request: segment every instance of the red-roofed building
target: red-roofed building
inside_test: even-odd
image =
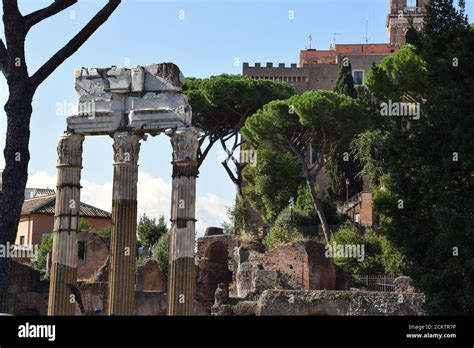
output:
[[[20,220],[18,227],[15,244],[22,246],[30,246],[39,244],[43,235],[52,233],[54,225],[54,220],[56,195],[43,195],[25,200],[23,204]],[[80,209],[80,217],[86,220],[92,229],[96,231],[111,226],[112,222],[111,213],[81,202]]]
[[[263,79],[284,81],[293,85],[298,94],[311,90],[333,90],[342,59],[346,56],[350,61],[356,86],[364,85],[365,77],[371,68],[405,44],[405,34],[409,27],[409,19],[413,19],[413,25],[418,31],[422,28],[427,6],[430,0],[390,0],[390,7],[386,24],[389,43],[370,43],[336,44],[328,50],[320,50],[312,48],[300,51],[299,66],[295,64],[290,65],[267,63],[265,67],[258,63],[251,67],[248,62],[243,64],[243,75],[256,79]]]

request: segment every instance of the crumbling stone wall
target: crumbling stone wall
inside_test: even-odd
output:
[[[232,251],[237,244],[237,238],[233,235],[223,235],[221,230],[213,228],[207,230],[206,236],[198,239],[197,244],[197,253],[196,257],[197,263],[197,280],[196,297],[197,301],[201,303],[205,312],[209,314],[214,301],[214,295],[219,283],[224,283],[227,287],[232,281],[232,270],[229,269],[229,260]]]
[[[158,265],[157,261],[151,259],[146,261],[143,265],[138,267],[136,274],[136,291],[152,291],[167,292],[167,286],[166,281]]]
[[[46,315],[47,311],[49,284],[48,281],[42,281],[40,272],[27,265],[12,261],[11,264],[11,272],[14,276],[12,277],[8,287],[6,303],[6,313],[17,315]]]
[[[82,301],[85,311],[84,315],[103,315],[107,313],[108,299],[107,292],[108,284],[99,282],[93,283],[86,283],[84,282],[79,284]],[[135,311],[134,315],[166,315],[166,294],[159,291],[135,291]],[[82,315],[78,307],[76,307],[76,315]]]
[[[352,291],[308,290],[266,290],[256,301],[240,301],[232,303],[227,303],[217,307],[213,307],[213,315],[220,316],[245,315],[272,316],[342,316],[395,315],[424,315],[423,305],[425,301],[425,295],[418,293],[406,293],[401,298],[399,293]]]
[[[107,259],[109,255],[109,248],[110,238],[102,237],[94,233],[87,231],[82,231],[77,234],[77,242],[84,242],[86,246],[85,251],[85,257],[84,262],[78,261],[77,274],[78,280],[89,280],[95,276],[95,274],[101,267]]]
[[[271,269],[278,270],[282,287],[289,289],[336,289],[336,269],[331,259],[325,257],[324,245],[311,240],[300,240],[289,244],[276,248],[265,253],[265,267]]]
[[[348,275],[334,264],[331,259],[326,257],[324,245],[313,240],[306,239],[296,241],[273,249],[264,253],[254,250],[250,250],[245,247],[236,248],[234,252],[235,272],[235,279],[238,297],[244,298],[268,289],[317,290],[347,290],[350,286],[350,280]]]

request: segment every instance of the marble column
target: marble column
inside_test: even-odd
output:
[[[80,183],[82,164],[82,146],[85,136],[65,133],[60,139],[57,149],[58,154],[57,175],[57,184],[55,208],[55,217],[53,233],[52,259],[48,307],[48,315],[74,315],[76,310],[76,299],[71,291],[77,284],[77,242],[76,235],[78,230],[80,207]]]
[[[135,283],[136,261],[136,238],[137,216],[137,193],[138,171],[138,161],[140,145],[140,137],[127,133],[115,133],[114,138],[114,165],[113,188],[112,219],[112,230],[110,248],[108,303],[108,315],[134,315],[135,309]]]
[[[170,240],[169,253],[168,300],[167,311],[168,315],[193,315],[195,283],[196,282],[194,257],[195,239],[195,204],[196,196],[197,156],[199,132],[196,128],[186,128],[170,133],[173,150],[173,165]]]

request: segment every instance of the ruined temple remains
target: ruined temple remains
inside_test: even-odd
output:
[[[49,315],[74,315],[76,304],[73,288],[77,288],[77,235],[79,219],[80,183],[82,164],[82,145],[86,136],[108,135],[113,138],[113,161],[114,165],[112,211],[112,232],[110,246],[109,284],[108,289],[108,315],[132,315],[135,311],[136,234],[138,165],[141,142],[146,140],[148,134],[155,135],[165,133],[170,137],[173,148],[173,180],[171,218],[170,270],[168,288],[168,315],[188,315],[193,313],[194,278],[195,190],[197,171],[196,157],[199,131],[191,126],[192,114],[190,105],[182,90],[184,78],[178,67],[170,62],[131,68],[83,68],[75,71],[75,86],[78,96],[78,102],[67,122],[67,130],[61,138],[58,147],[58,177],[51,275],[48,309]]]

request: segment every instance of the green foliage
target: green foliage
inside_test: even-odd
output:
[[[96,232],[98,235],[103,237],[110,238],[111,236],[111,226],[108,226],[101,229]]]
[[[382,102],[390,99],[394,101],[401,101],[405,97],[412,99],[422,97],[426,88],[426,75],[427,71],[425,62],[416,53],[416,48],[410,45],[406,45],[396,52],[385,58],[376,66],[370,70],[366,77],[366,86],[371,91],[373,96]]]
[[[83,219],[85,218],[80,218],[79,223],[79,227],[78,225],[79,230],[85,230],[90,231],[91,229],[91,227],[88,221],[89,220]]]
[[[263,145],[258,148],[258,160],[256,166],[247,166],[244,170],[243,175],[248,184],[243,188],[244,196],[249,203],[261,214],[265,222],[272,224],[278,215],[288,204],[290,197],[294,195],[301,182],[301,170],[300,165],[292,153],[288,151],[283,151],[276,148],[270,148]]]
[[[291,209],[289,207],[282,210],[278,216],[269,232],[262,242],[266,249],[269,250],[279,246],[301,238],[305,235],[308,236],[316,235],[318,219],[314,214],[308,214],[304,211],[298,208]]]
[[[148,247],[152,247],[159,239],[162,235],[168,231],[164,216],[160,216],[158,223],[153,219],[149,218],[145,213],[140,218],[137,228],[138,236],[143,246]]]
[[[36,258],[30,261],[31,265],[35,268],[40,271],[43,277],[46,278],[47,259],[47,255],[52,249],[53,239],[52,235],[43,234],[41,241],[38,247],[38,252]]]
[[[325,173],[328,179],[328,184],[327,195],[328,199],[341,205],[345,202],[347,193],[346,192],[347,189],[346,180],[348,178],[350,183],[349,188],[349,197],[361,191],[363,187],[362,177],[360,173],[362,169],[360,163],[349,153],[352,151],[345,146],[338,150],[335,156],[335,160],[328,162],[325,167]],[[345,156],[348,156],[348,161],[344,160]]]
[[[456,9],[452,1],[432,0],[420,38],[413,47],[407,46],[398,53],[384,60],[367,82],[372,94],[380,100],[408,96],[421,104],[421,119],[410,121],[410,127],[399,127],[398,123],[386,118],[381,119],[378,140],[374,142],[369,141],[360,148],[361,156],[376,166],[382,187],[374,196],[374,203],[381,231],[406,258],[407,273],[413,280],[414,286],[427,295],[427,309],[434,314],[474,314],[474,267],[472,259],[474,252],[474,223],[472,207],[474,203],[472,176],[474,169],[474,97],[474,33],[465,16],[463,3]],[[373,151],[373,146],[377,145],[378,151]]]
[[[243,125],[247,117],[255,112],[263,105],[272,100],[285,99],[294,94],[294,88],[290,85],[279,81],[259,80],[255,80],[245,76],[223,74],[205,79],[187,78],[184,87],[184,92],[187,96],[191,105],[193,112],[193,125],[201,129],[205,136],[209,136],[211,141],[215,141],[226,135],[230,134]]]
[[[152,260],[153,259],[146,255],[138,255],[137,258],[136,264],[136,268],[137,268],[144,265],[148,260]]]
[[[368,274],[383,274],[402,275],[405,269],[405,260],[400,251],[396,250],[386,237],[380,234],[369,228],[365,230],[364,234],[360,234],[356,227],[346,222],[331,238],[330,245],[364,245],[364,258],[362,261],[355,257],[334,257],[334,262],[339,266],[349,273],[354,276]]]
[[[153,247],[152,253],[154,258],[157,262],[160,269],[165,279],[169,278],[168,277],[169,250],[170,232],[166,232],[160,237],[158,241]]]
[[[334,91],[339,94],[345,95],[355,99],[357,96],[357,92],[354,86],[354,82],[352,74],[352,67],[350,62],[347,64],[341,64],[341,68],[338,75],[335,85]],[[347,58],[343,57],[343,62]]]
[[[273,227],[267,235],[262,242],[266,250],[270,250],[280,246],[298,239],[302,237],[300,232],[296,228],[292,228],[279,226],[277,227]]]
[[[351,144],[351,155],[358,161],[363,164],[359,176],[367,176],[372,187],[376,187],[380,182],[380,178],[383,174],[383,158],[385,151],[384,147],[387,143],[386,142],[388,135],[387,133],[378,129],[367,131],[355,136]]]
[[[306,185],[298,187],[297,196],[295,204],[295,208],[301,210],[306,216],[315,218],[315,224],[319,223],[319,219],[316,214],[314,206],[309,189]],[[317,190],[317,194],[319,198],[325,215],[327,219],[328,225],[337,225],[340,221],[339,217],[337,213],[337,207],[328,197],[321,194],[319,190]]]
[[[342,141],[350,141],[354,134],[368,126],[369,120],[366,110],[358,101],[347,96],[325,91],[309,91],[300,96],[294,96],[286,100],[273,101],[267,104],[247,120],[241,132],[246,139],[260,146],[271,146],[280,151],[274,155],[281,162],[283,158],[290,163],[299,163],[300,168],[299,172],[304,174],[304,178],[307,182],[314,183],[317,171],[329,162],[334,161],[339,145]],[[274,203],[255,204],[255,208],[262,212],[266,221],[272,222],[278,213],[286,204],[288,197],[294,193],[301,182],[300,180],[293,180],[293,175],[298,173],[292,166],[275,165],[275,159],[269,167],[273,165],[281,180],[287,181],[282,185],[275,185],[266,188],[272,191],[272,196],[280,195],[277,206],[270,209],[262,210]],[[319,163],[309,163],[304,157],[309,143],[320,149]],[[259,176],[266,175],[275,176],[265,169]],[[265,199],[253,196],[249,199],[254,202]],[[280,192],[280,187],[284,187],[291,192]],[[324,210],[318,213],[324,218]],[[259,163],[262,157],[259,152]],[[261,181],[269,182],[266,178]],[[255,183],[257,179],[253,179]]]
[[[255,228],[256,227],[252,226],[251,215],[250,209],[247,202],[242,199],[236,199],[234,206],[227,209],[227,215],[230,221],[229,223],[226,222],[222,224],[225,233],[230,234],[240,234],[244,232],[255,233]]]
[[[308,141],[314,139],[325,143],[324,151],[321,155],[326,161],[332,161],[339,144],[344,140],[350,140],[352,136],[361,130],[365,130],[370,122],[365,109],[358,101],[346,96],[327,91],[309,91],[300,96],[295,96],[288,99],[270,102],[248,119],[241,131],[244,137],[253,143],[260,145],[270,142],[275,146],[288,151],[302,150],[298,148],[300,142],[290,145],[297,135]],[[324,145],[317,143],[313,145]]]

